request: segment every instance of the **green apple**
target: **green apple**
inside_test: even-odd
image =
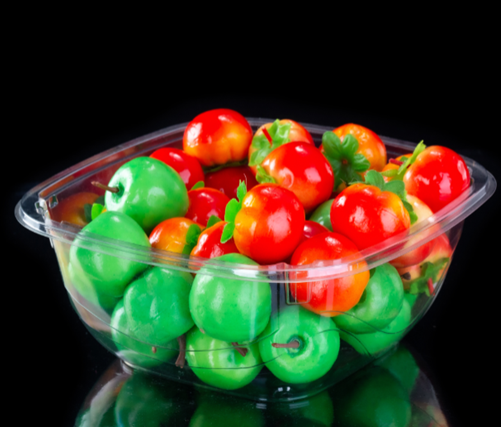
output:
[[[121,166],[115,173],[107,186],[117,189],[116,192],[106,191],[105,202],[107,211],[118,211],[126,214],[132,218],[149,234],[155,226],[164,220],[175,217],[183,217],[188,209],[189,201],[186,187],[180,175],[171,167],[159,160],[148,157],[137,157]]]
[[[278,316],[278,322],[270,322],[262,334],[264,338],[258,342],[261,356],[267,367],[277,378],[288,383],[304,383],[313,381],[323,376],[330,370],[337,358],[340,346],[340,338],[336,326],[331,318],[320,316],[298,305],[284,307],[273,316]],[[272,324],[278,324],[278,331],[273,330]]]

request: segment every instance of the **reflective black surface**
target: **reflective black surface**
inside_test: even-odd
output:
[[[15,168],[7,177],[7,202],[3,210],[3,223],[8,247],[4,270],[8,273],[3,280],[4,328],[8,360],[3,366],[15,380],[9,381],[7,390],[13,395],[23,397],[16,403],[26,418],[46,419],[54,426],[73,425],[91,389],[115,359],[90,336],[72,308],[62,283],[55,255],[47,239],[34,234],[19,225],[13,215],[14,205],[31,187],[82,160],[120,143],[170,125],[188,121],[202,111],[222,107],[231,108],[251,117],[289,118],[302,122],[336,126],[348,122],[359,123],[383,135],[410,141],[447,146],[478,161],[501,181],[497,119],[478,97],[462,98],[451,87],[410,85],[404,87],[367,80],[359,85],[343,85],[324,76],[323,84],[312,79],[295,89],[291,86],[276,88],[276,81],[234,90],[215,82],[195,88],[180,84],[150,82],[115,85],[109,76],[93,85],[85,80],[70,80],[69,87],[53,77],[49,79],[52,89],[40,86],[33,90],[24,111],[23,125],[17,128],[18,137],[8,141],[9,148],[3,166],[13,163]],[[451,426],[486,425],[497,412],[497,398],[489,391],[491,385],[497,386],[499,289],[499,238],[500,198],[498,190],[488,202],[466,220],[464,230],[443,288],[429,312],[404,340],[421,356],[433,385],[440,408]],[[195,406],[196,398],[188,397],[178,413],[191,420],[200,407],[225,406],[211,403]],[[292,425],[304,416],[274,415],[277,425]],[[300,425],[326,425],[319,421],[311,420]],[[44,101],[51,97],[57,106],[50,107]]]

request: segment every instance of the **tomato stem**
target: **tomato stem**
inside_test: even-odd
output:
[[[263,128],[263,132],[270,144],[272,143],[272,139],[267,129],[265,128]]]
[[[243,357],[245,357],[248,351],[246,348],[241,348],[237,342],[233,342],[231,343],[235,348],[235,350],[239,352]]]
[[[430,294],[431,295],[435,295],[435,290],[433,286],[433,283],[432,278],[429,278],[427,282],[428,287]]]
[[[298,340],[294,340],[286,344],[276,343],[272,343],[272,346],[275,348],[298,348],[300,347],[300,343]]]
[[[175,365],[180,368],[182,369],[184,366],[186,355],[186,338],[185,334],[184,334],[177,338],[177,340],[179,344],[179,354],[177,359],[176,360]]]
[[[396,159],[391,159],[390,158],[389,163],[394,164],[400,166],[404,163],[403,162]]]
[[[94,186],[104,190],[107,191],[114,193],[118,193],[119,192],[119,188],[117,187],[110,187],[101,183],[96,181],[92,181],[91,184]]]

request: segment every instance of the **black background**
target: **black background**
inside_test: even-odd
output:
[[[3,224],[8,246],[4,281],[4,354],[8,359],[3,368],[16,378],[9,387],[28,418],[48,419],[51,425],[72,425],[82,403],[93,384],[115,358],[90,336],[70,306],[49,240],[30,232],[17,223],[13,214],[15,203],[33,186],[75,163],[123,142],[170,125],[189,121],[203,111],[214,108],[232,108],[249,117],[281,118],[334,127],[349,122],[362,124],[379,134],[417,143],[423,139],[426,144],[447,146],[479,162],[501,182],[499,147],[500,126],[495,104],[495,81],[463,58],[450,53],[450,58],[435,62],[422,52],[401,62],[364,57],[363,53],[312,58],[298,55],[288,60],[286,55],[268,61],[265,55],[233,59],[226,50],[222,57],[213,52],[202,60],[196,51],[189,51],[174,61],[168,52],[161,52],[152,58],[123,58],[116,62],[105,53],[98,58],[89,53],[85,56],[62,52],[58,60],[43,55],[43,49],[38,49],[28,68],[20,69],[10,88],[17,92],[11,103],[12,120],[7,125],[13,132],[3,146],[7,149],[4,180],[8,201],[3,210]],[[500,194],[498,190],[493,197],[467,220],[445,284],[434,305],[417,326],[405,338],[426,361],[434,378],[443,409],[451,425],[480,425],[497,412],[497,399],[490,389],[498,387],[499,295],[499,236]]]

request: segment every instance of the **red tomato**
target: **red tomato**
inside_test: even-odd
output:
[[[351,134],[357,138],[359,145],[357,152],[363,154],[371,164],[369,168],[377,171],[381,171],[387,162],[387,157],[385,145],[378,135],[371,130],[360,125],[351,123],[340,126],[332,131],[343,141],[345,135]]]
[[[99,196],[97,194],[88,192],[82,192],[73,194],[62,200],[50,211],[51,219],[55,221],[63,221],[82,227],[89,224],[85,215],[84,208],[86,204],[92,205]]]
[[[242,200],[242,208],[235,216],[235,228],[233,236],[239,252],[251,258],[261,264],[273,264],[287,259],[292,253],[301,239],[305,218],[304,210],[297,196],[290,191],[275,184],[261,184],[250,190]]]
[[[275,149],[266,157],[262,163],[264,169],[280,186],[293,192],[299,199],[307,213],[311,211],[320,204],[329,199],[332,193],[334,184],[334,175],[330,164],[316,147],[303,142],[292,142],[283,145]]]
[[[342,191],[334,200],[331,207],[330,218],[333,231],[338,232],[348,237],[361,250],[370,247],[410,228],[410,220],[409,215],[401,200],[396,194],[386,191],[381,191],[378,187],[364,184],[354,184]]]
[[[246,119],[238,112],[228,109],[217,109],[207,111],[197,116],[190,122],[185,130],[183,140],[183,148],[186,153],[197,158],[200,163],[204,166],[222,165],[229,162],[236,161],[240,161],[246,158],[252,138],[252,130]]]
[[[307,240],[316,235],[322,233],[330,231],[326,228],[326,227],[319,223],[314,221],[306,220],[304,224],[303,232],[301,237],[300,244],[306,240]]]
[[[367,267],[366,261],[362,261],[354,265],[347,266],[354,274],[337,279],[323,280],[315,280],[315,270],[293,273],[294,280],[305,278],[311,280],[290,285],[292,294],[299,303],[306,301],[302,305],[306,308],[318,314],[329,317],[335,316],[350,309],[358,303],[370,278],[370,271],[356,272]],[[291,265],[306,265],[315,262],[320,266],[322,261],[334,260],[350,256],[356,257],[359,253],[358,249],[352,241],[344,236],[333,232],[328,232],[316,235],[302,243],[295,251],[291,260]]]
[[[216,216],[221,219],[224,219],[224,215],[227,203],[231,200],[228,197],[218,190],[210,188],[199,188],[197,189],[188,191],[189,203],[189,207],[185,217],[190,219],[204,227],[206,226],[208,221],[212,215]]]
[[[231,199],[237,197],[237,189],[240,181],[243,181],[246,185],[247,190],[249,190],[258,184],[251,170],[248,166],[240,166],[236,167],[229,167],[207,174],[205,182],[207,187],[213,188],[219,190]]]
[[[292,120],[288,119],[283,119],[278,122],[282,125],[285,124],[290,124],[289,139],[292,142],[298,141],[299,142],[304,142],[311,145],[315,145],[313,139],[311,135],[303,126],[296,122]],[[258,136],[263,134],[263,129],[267,129],[271,127],[273,123],[267,123],[258,128],[254,136]],[[252,153],[256,150],[250,145],[248,156],[250,160]],[[250,166],[251,169],[255,175],[257,171],[257,166]]]
[[[197,245],[191,250],[191,255],[208,258],[218,257],[230,253],[239,253],[233,238],[232,238],[225,243],[221,243],[221,238],[224,226],[228,223],[221,221],[206,229],[199,236]]]
[[[417,197],[429,206],[434,213],[438,211],[462,194],[470,185],[470,175],[466,164],[459,154],[448,148],[439,146],[430,146],[417,156],[416,160],[408,169],[403,179],[408,194],[413,195]]]
[[[153,248],[179,253],[190,254],[193,245],[185,239],[191,225],[195,224],[197,226],[202,230],[200,225],[189,219],[177,217],[165,220],[156,226],[152,231],[149,237],[149,242]]]
[[[398,257],[390,261],[390,264],[397,268],[401,268],[411,266],[423,262],[428,255],[432,252],[436,239],[435,239],[423,244],[409,252]],[[418,218],[416,223],[414,225],[419,223],[433,214],[430,208],[424,203],[416,197],[408,195],[407,198],[408,202],[412,205]],[[420,233],[419,239],[423,238],[426,234],[428,236],[432,234],[437,230],[433,227],[432,227],[423,234]],[[406,244],[407,248],[416,242],[417,238],[410,238]]]
[[[198,181],[204,181],[204,174],[201,166],[197,159],[187,154],[183,151],[179,149],[166,147],[157,150],[150,155],[150,157],[160,160],[171,167],[179,173],[188,190],[190,190]]]

